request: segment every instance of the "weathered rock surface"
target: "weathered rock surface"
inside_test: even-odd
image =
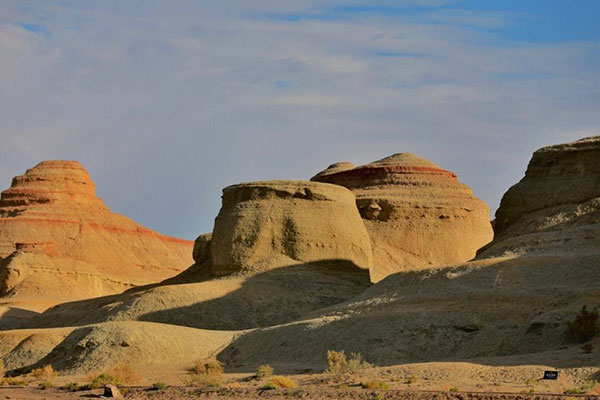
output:
[[[2,192],[0,199],[0,296],[5,304],[20,304],[26,308],[43,309],[59,302],[116,293],[133,286],[159,281],[175,274],[191,264],[193,242],[166,236],[145,228],[125,217],[111,212],[95,194],[95,186],[86,170],[77,161],[44,161],[22,175],[15,177],[10,188]]]
[[[360,352],[366,359],[379,365],[440,361],[448,362],[465,361],[494,365],[552,365],[556,368],[589,367],[598,374],[600,351],[585,355],[580,344],[569,341],[565,334],[565,327],[586,304],[589,310],[600,306],[600,220],[598,216],[600,192],[600,136],[572,143],[547,147],[536,152],[522,181],[507,192],[498,211],[497,237],[475,260],[461,265],[398,273],[375,285],[353,299],[290,324],[253,331],[239,338],[220,354],[221,361],[249,371],[256,366],[267,363],[279,370],[299,368],[325,367],[324,353],[330,349],[343,349],[347,352]],[[600,345],[600,335],[588,342],[595,348]]]
[[[495,239],[480,252],[480,257],[486,257],[502,255],[519,255],[533,253],[584,252],[598,245],[600,217],[600,136],[583,138],[575,142],[544,147],[535,152],[529,164],[524,178],[508,190],[503,197],[494,222]]]
[[[482,201],[475,197],[467,186],[458,181],[455,174],[431,162],[409,153],[399,153],[369,164],[354,168],[351,163],[337,163],[316,175],[310,180],[330,183],[347,187],[356,195],[356,203],[372,241],[373,255],[372,276],[375,282],[397,271],[415,270],[467,261],[475,256],[476,251],[492,239],[492,229],[489,219],[489,207]]]
[[[230,186],[223,190],[222,207],[215,221],[211,247],[213,274],[220,275],[241,272],[260,272],[280,267],[302,263],[328,261],[333,266],[336,260],[345,265],[350,262],[359,268],[369,269],[371,262],[371,246],[366,230],[356,209],[354,195],[348,190],[339,186],[313,182],[297,181],[267,181],[246,183]]]

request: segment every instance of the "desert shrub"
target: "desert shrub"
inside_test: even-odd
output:
[[[68,383],[62,387],[62,389],[67,391],[74,392],[80,390],[80,387],[78,383],[74,382],[70,382]]]
[[[107,371],[108,375],[114,376],[122,384],[132,384],[138,382],[140,378],[139,374],[127,363],[122,362],[117,364],[111,368]]]
[[[284,376],[276,375],[270,378],[265,388],[268,389],[278,389],[285,388],[294,389],[298,387],[297,382],[290,378]]]
[[[25,387],[29,385],[29,381],[25,379],[9,378],[7,378],[2,380],[2,385],[13,386],[21,386]]]
[[[56,377],[57,373],[53,368],[52,366],[48,364],[41,368],[33,369],[30,374],[32,377],[38,380],[42,380],[46,382],[50,382]]]
[[[588,354],[592,353],[594,348],[592,344],[590,343],[585,343],[581,348],[581,349],[584,353]]]
[[[579,313],[575,316],[575,320],[567,322],[565,333],[569,340],[576,342],[585,342],[589,340],[597,334],[599,330],[598,325],[599,314],[597,309],[588,312],[586,304],[584,305]]]
[[[365,389],[373,389],[371,390],[378,389],[388,389],[390,388],[388,383],[381,381],[367,381],[362,383],[361,382],[361,387]]]
[[[166,384],[163,382],[156,382],[152,384],[152,389],[155,390],[161,390],[166,388]]]
[[[360,353],[351,353],[349,361],[347,358],[344,351],[327,350],[327,358],[328,368],[326,372],[334,374],[353,373],[362,369],[371,368],[371,364],[363,360]]]
[[[39,385],[40,389],[45,390],[49,389],[53,387],[53,384],[51,382],[46,381],[39,383]]]
[[[336,386],[336,389],[343,390],[348,390],[349,388],[348,384],[346,383],[341,383]]]
[[[417,379],[416,376],[412,375],[408,377],[406,381],[406,384],[411,384],[416,383]]]
[[[220,375],[194,374],[190,376],[190,380],[186,382],[187,385],[192,386],[196,386],[213,388],[217,388],[221,386],[221,381],[222,379]]]
[[[456,387],[452,387],[448,389],[450,390],[448,391],[453,392],[457,392],[460,390]]]
[[[117,386],[122,386],[123,382],[113,375],[107,373],[103,373],[93,378],[89,385],[90,389],[96,389],[104,386],[110,384]]]
[[[194,371],[195,369],[196,374],[203,375],[220,375],[224,373],[223,365],[217,360],[213,359],[200,359],[196,361]]]
[[[257,370],[256,375],[257,379],[263,379],[268,378],[272,376],[274,372],[274,369],[269,365],[262,365],[257,368]]]
[[[564,392],[564,394],[571,394],[576,395],[581,394],[585,394],[585,390],[583,390],[580,388],[569,388],[571,389],[566,389]]]

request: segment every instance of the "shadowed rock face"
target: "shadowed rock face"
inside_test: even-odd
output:
[[[280,267],[301,263],[336,259],[350,261],[360,268],[369,269],[371,262],[371,246],[364,226],[354,204],[355,200],[352,192],[338,186],[304,181],[269,181],[246,183],[231,186],[224,189],[221,209],[215,221],[211,247],[213,274],[220,275],[238,272],[258,272]]]
[[[392,273],[466,261],[475,256],[476,250],[491,240],[492,230],[489,220],[489,208],[484,202],[473,196],[471,189],[458,181],[455,174],[413,154],[399,153],[354,169],[350,163],[337,163],[316,175],[310,180],[335,184],[349,188],[356,196],[356,204],[372,241],[373,255],[372,277],[377,281]]]
[[[112,213],[95,194],[95,186],[86,170],[77,161],[44,161],[22,175],[15,177],[10,188],[2,192],[0,199],[0,296],[10,297],[11,302],[28,299],[27,307],[44,308],[59,301],[84,298],[119,292],[131,286],[154,282],[176,274],[191,263],[193,242],[165,236],[137,224],[124,216]]]

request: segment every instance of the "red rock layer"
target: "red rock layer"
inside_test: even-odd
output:
[[[44,161],[22,175],[15,177],[10,188],[0,194],[0,295],[14,299],[34,296],[45,297],[44,305],[53,304],[53,297],[60,301],[98,296],[119,292],[131,286],[156,282],[176,274],[192,263],[193,242],[166,236],[146,228],[121,215],[112,213],[95,194],[95,186],[86,170],[77,161]]]
[[[484,202],[476,198],[468,187],[457,180],[456,174],[443,169],[431,162],[409,153],[399,153],[360,167],[352,168],[350,163],[337,163],[316,175],[312,180],[345,186],[355,193],[357,206],[369,233],[372,243],[374,258],[371,274],[374,280],[379,280],[390,274],[398,271],[424,268],[466,261],[475,256],[476,250],[491,240],[492,231],[489,219],[489,208]]]

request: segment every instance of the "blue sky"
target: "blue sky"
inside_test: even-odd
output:
[[[164,233],[192,239],[199,233],[210,231],[220,205],[221,188],[230,184],[259,179],[306,179],[333,162],[347,160],[359,165],[398,152],[414,152],[453,171],[495,210],[504,191],[521,178],[532,152],[542,146],[600,133],[600,1],[492,1],[398,0],[394,1],[270,0],[190,1],[7,1],[0,2],[0,140],[0,186],[9,187],[11,178],[44,159],[76,159],[83,163],[95,180],[98,193],[112,209]]]

